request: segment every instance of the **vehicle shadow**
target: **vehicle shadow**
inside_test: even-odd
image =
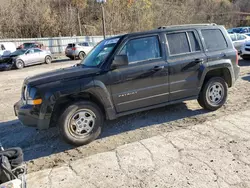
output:
[[[20,124],[19,120],[14,120],[12,121],[0,123],[0,141],[5,148],[14,147],[20,147],[24,150],[25,161],[30,160],[51,155],[52,154],[63,152],[70,149],[75,148],[70,145],[65,143],[60,137],[59,132],[57,127],[50,128],[49,130],[38,130],[35,128],[30,127],[26,127]],[[106,122],[101,135],[98,139],[109,137],[120,134],[126,132],[149,127],[154,125],[165,124],[161,126],[169,126],[168,123],[174,121],[179,120],[183,118],[194,116],[201,114],[207,113],[208,112],[202,109],[198,109],[194,110],[188,109],[185,103],[179,103],[181,104],[173,105],[169,106],[147,111],[134,114],[122,117],[116,120]]]

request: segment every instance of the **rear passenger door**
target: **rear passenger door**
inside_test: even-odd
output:
[[[166,38],[168,49],[168,53],[167,59],[169,70],[169,81],[170,101],[178,100],[196,96],[198,95],[200,89],[199,86],[200,74],[202,65],[206,60],[206,56],[201,46],[201,41],[198,34],[198,31],[194,30],[190,30],[186,31],[183,31],[171,33],[171,32],[166,33]]]

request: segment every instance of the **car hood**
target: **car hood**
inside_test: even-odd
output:
[[[1,56],[0,59],[0,64],[7,63],[12,63],[13,61],[13,57],[7,56]]]
[[[29,84],[31,86],[39,85],[57,81],[65,80],[75,78],[90,76],[99,72],[100,72],[100,69],[98,68],[90,68],[79,66],[74,66],[72,67],[59,69],[54,71],[52,71],[45,73],[39,74],[35,76],[26,78],[25,83],[25,84]]]

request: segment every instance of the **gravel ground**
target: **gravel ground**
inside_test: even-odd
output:
[[[23,148],[28,167],[28,172],[32,172],[57,166],[60,166],[71,161],[95,154],[113,150],[119,146],[144,139],[164,133],[183,129],[190,126],[217,119],[223,116],[248,109],[250,105],[250,95],[248,94],[250,91],[250,62],[240,60],[241,70],[241,75],[234,88],[230,88],[227,104],[222,108],[215,112],[209,112],[202,109],[196,101],[190,101],[183,103],[134,114],[120,118],[116,120],[106,122],[102,134],[100,138],[88,145],[76,148],[64,143],[60,138],[56,127],[43,131],[39,131],[34,128],[25,127],[20,124],[14,115],[13,108],[13,104],[19,100],[22,83],[25,77],[48,71],[73,65],[78,61],[58,61],[50,65],[41,65],[29,67],[22,70],[16,70],[0,72],[0,110],[0,142],[6,147],[18,146]]]

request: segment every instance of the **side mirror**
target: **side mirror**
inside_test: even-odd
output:
[[[114,58],[113,63],[112,61],[111,69],[116,69],[117,67],[124,66],[128,65],[128,59],[127,55],[116,55]]]

